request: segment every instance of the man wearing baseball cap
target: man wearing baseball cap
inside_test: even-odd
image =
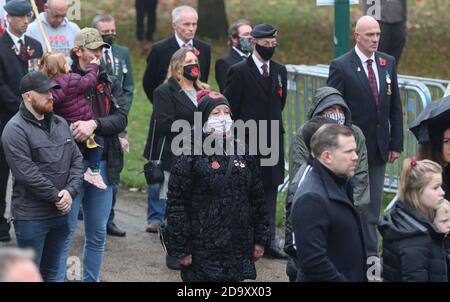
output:
[[[8,25],[0,39],[0,136],[6,124],[18,110],[22,100],[20,95],[19,84],[24,75],[34,68],[37,64],[43,53],[42,48],[39,42],[25,34],[32,15],[32,9],[28,0],[11,0],[6,3],[3,8],[7,14],[6,18]],[[6,205],[6,192],[9,175],[9,169],[2,149],[0,146],[0,241],[10,241],[9,229],[10,227],[4,216]]]
[[[72,201],[78,193],[82,184],[83,174],[82,156],[71,134],[71,130],[64,119],[53,114],[53,104],[52,89],[58,89],[59,85],[50,81],[46,74],[39,72],[31,72],[24,76],[20,82],[20,91],[23,100],[18,111],[6,125],[1,138],[5,156],[14,177],[14,182],[11,209],[18,246],[22,248],[32,248],[35,252],[35,261],[40,270],[43,280],[49,282],[60,281],[57,277],[61,267],[61,258],[63,254],[65,242],[70,233],[69,222],[69,213],[71,209]]]
[[[72,124],[74,138],[81,146],[94,133],[104,137],[105,141],[102,158],[100,162],[100,172],[107,187],[105,190],[100,190],[86,182],[82,185],[80,193],[74,201],[70,215],[70,235],[66,242],[61,266],[65,266],[71,244],[77,225],[77,216],[82,205],[83,211],[86,241],[84,248],[83,267],[83,281],[96,282],[100,281],[100,273],[106,239],[107,223],[111,209],[113,189],[111,185],[120,181],[120,173],[123,167],[123,153],[119,138],[119,134],[124,131],[127,125],[127,109],[121,84],[118,78],[109,75],[101,65],[97,77],[97,85],[86,94],[86,99],[92,102],[94,118],[86,121],[78,121]],[[75,46],[71,51],[72,62],[71,71],[85,76],[87,65],[95,58],[102,60],[102,48],[111,46],[104,42],[98,30],[91,28],[85,28],[76,34],[74,42]],[[65,270],[61,270],[59,279],[64,279]],[[88,156],[81,150],[86,159]],[[84,166],[87,170],[87,159]]]
[[[235,120],[241,119],[245,122],[253,120],[259,125],[261,121],[266,121],[268,126],[265,133],[258,134],[267,136],[266,142],[271,152],[263,155],[259,146],[257,156],[259,160],[260,171],[264,187],[266,206],[269,213],[271,236],[271,244],[265,251],[265,256],[276,258],[287,258],[287,256],[281,249],[275,238],[276,225],[275,224],[277,196],[277,189],[284,179],[284,152],[282,116],[282,111],[286,102],[287,82],[287,72],[285,66],[272,60],[277,45],[277,37],[278,31],[272,24],[257,24],[251,32],[253,53],[246,60],[231,66],[228,72],[224,92],[230,104]],[[272,137],[271,132],[273,121],[278,124],[277,137]],[[263,164],[267,159],[271,160],[274,156],[276,164]],[[263,130],[263,127],[258,127],[258,133]],[[248,146],[251,148],[256,146]]]

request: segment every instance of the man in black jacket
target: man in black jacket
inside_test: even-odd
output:
[[[250,55],[252,51],[251,40],[251,34],[252,28],[250,22],[246,20],[239,20],[231,24],[228,32],[230,49],[228,53],[217,60],[215,66],[215,75],[217,83],[222,93],[225,88],[226,77],[229,67],[244,60]]]
[[[52,113],[53,109],[53,100],[51,89],[60,88],[57,84],[50,82],[46,74],[39,72],[31,72],[25,76],[20,83],[20,89],[24,101],[20,106],[19,112],[9,121],[4,130],[2,137],[2,142],[7,161],[14,177],[14,183],[11,208],[18,246],[22,248],[32,248],[36,254],[35,260],[43,277],[46,282],[58,281],[57,276],[61,268],[61,258],[63,254],[65,242],[70,233],[69,222],[69,215],[73,201],[79,192],[83,178],[83,167],[81,154],[73,138],[69,127],[64,119]]]
[[[172,24],[174,31],[174,35],[153,45],[152,49],[147,59],[147,65],[143,79],[143,88],[149,100],[153,103],[153,92],[159,85],[163,83],[166,78],[171,57],[178,49],[182,47],[191,49],[198,58],[200,67],[200,80],[206,83],[208,79],[211,57],[211,49],[208,44],[200,40],[194,39],[197,28],[197,24],[198,16],[196,10],[189,6],[184,5],[175,8],[172,12]]]
[[[314,158],[311,164],[312,168],[299,187],[295,195],[291,216],[298,260],[297,267],[297,281],[328,282],[343,281],[358,282],[367,281],[366,272],[366,253],[360,220],[354,206],[353,195],[353,189],[349,181],[354,174],[358,158],[356,151],[356,142],[352,130],[346,126],[334,124],[325,124],[312,136],[310,146]]]
[[[12,0],[3,7],[8,14],[7,18],[9,26],[3,35],[0,39],[0,136],[7,123],[18,110],[22,100],[20,96],[19,87],[20,81],[25,74],[36,65],[43,53],[40,43],[36,40],[25,35],[31,16],[31,6],[28,1],[18,0]],[[10,241],[9,229],[9,225],[4,217],[6,205],[6,191],[9,174],[9,167],[5,159],[4,152],[0,145],[0,241]]]
[[[273,152],[263,155],[262,148],[258,148],[257,157],[265,192],[265,199],[270,221],[271,237],[271,246],[266,249],[265,256],[280,258],[287,258],[286,254],[278,246],[275,239],[275,221],[278,185],[284,181],[284,159],[282,113],[286,100],[286,92],[287,72],[285,66],[271,60],[277,45],[277,29],[271,24],[260,24],[255,26],[251,33],[252,39],[253,54],[246,60],[231,66],[228,72],[224,94],[230,102],[234,120],[262,122],[267,122],[268,128],[258,127],[258,134],[264,129],[266,133],[259,134],[260,138],[264,134],[268,146]],[[264,163],[270,156],[277,156],[274,164]],[[278,131],[271,137],[273,123],[277,124]],[[256,148],[250,144],[250,148]]]
[[[355,28],[355,36],[356,44],[355,48],[342,56],[332,61],[327,84],[341,92],[350,109],[353,121],[362,131],[366,138],[366,143],[368,159],[370,190],[370,203],[364,223],[366,240],[368,245],[368,256],[378,256],[378,238],[376,226],[378,222],[383,192],[385,168],[387,162],[393,163],[399,156],[403,148],[403,121],[402,106],[398,86],[395,59],[390,55],[377,51],[380,35],[380,28],[378,23],[373,17],[363,16],[358,21]]]

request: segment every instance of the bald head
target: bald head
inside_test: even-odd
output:
[[[354,34],[357,46],[360,51],[364,53],[367,57],[371,57],[373,53],[377,50],[381,33],[379,24],[377,20],[370,16],[362,16],[357,22],[355,28],[355,32]]]
[[[56,28],[60,26],[64,20],[67,14],[68,8],[68,0],[48,0],[44,7],[46,14],[46,18],[49,24],[54,28]]]

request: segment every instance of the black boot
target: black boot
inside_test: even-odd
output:
[[[11,240],[10,233],[9,235],[10,225],[6,220],[2,219],[3,220],[0,224],[0,242],[7,242]]]

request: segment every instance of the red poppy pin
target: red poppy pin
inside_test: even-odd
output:
[[[193,49],[195,56],[199,56],[200,55],[200,51],[197,49],[195,48]]]
[[[199,72],[199,71],[198,67],[194,67],[193,69],[192,67],[191,74],[194,76],[198,76]]]
[[[281,99],[283,92],[283,91],[282,87],[279,87],[278,90],[278,94]]]
[[[220,168],[220,164],[216,161],[215,161],[211,163],[211,166],[214,170],[215,168],[215,170]]]
[[[97,89],[99,93],[103,93],[104,91],[104,89],[103,84],[98,84]]]
[[[32,57],[34,53],[34,49],[31,49],[30,46],[28,46],[27,51],[28,56],[31,57]]]
[[[382,67],[386,66],[387,62],[387,60],[382,57],[379,58],[380,66],[382,66]]]

